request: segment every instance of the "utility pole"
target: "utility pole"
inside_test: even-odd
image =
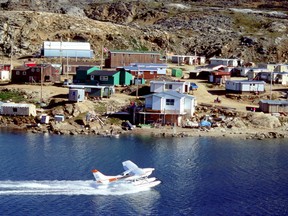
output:
[[[40,103],[44,102],[43,101],[43,94],[42,96],[43,90],[43,65],[41,62],[41,69],[40,74],[41,72],[40,77],[41,86],[40,97]]]
[[[270,100],[272,100],[272,76],[273,72],[271,70],[270,77]]]
[[[104,56],[103,51],[104,48],[102,44],[101,51],[101,55],[100,68],[102,71],[103,59],[103,54]]]
[[[136,93],[136,99],[138,99],[138,95],[139,85],[138,86],[139,78],[139,66],[137,66],[137,73],[136,86],[137,84]]]
[[[13,54],[14,39],[14,35],[12,36],[11,34],[11,46],[10,61],[10,72],[9,77],[11,81],[12,73],[12,68]]]

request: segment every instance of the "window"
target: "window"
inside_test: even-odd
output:
[[[91,80],[94,80],[94,75],[91,75]]]
[[[40,72],[40,69],[38,68],[37,67],[36,72]]]
[[[16,71],[16,75],[20,75],[20,71]]]
[[[13,108],[13,112],[17,112],[17,108]]]
[[[31,72],[35,72],[35,69],[33,68],[32,67]]]
[[[165,84],[165,89],[172,89],[172,84]]]
[[[154,71],[150,71],[150,74],[154,74]]]
[[[22,71],[24,72],[21,74],[26,75],[26,71]]]
[[[169,105],[174,106],[174,99],[166,99],[166,105]]]
[[[108,81],[108,76],[100,76],[100,81]]]

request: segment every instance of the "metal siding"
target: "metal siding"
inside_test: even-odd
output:
[[[61,50],[63,51],[57,50],[44,50],[44,56],[47,57],[64,57],[64,58],[68,56],[68,57],[75,58],[93,58],[93,51],[87,50]]]
[[[120,72],[119,72],[115,74],[114,73],[113,79],[114,77],[113,81],[113,85],[120,85]]]
[[[125,85],[131,85],[131,82],[133,78],[132,74],[131,74],[127,72],[125,72],[125,83],[124,81]]]
[[[121,52],[117,53],[110,53],[107,60],[105,60],[105,67],[112,68],[113,68],[121,66],[127,66],[131,64],[132,63],[138,62],[145,63],[161,63],[160,58],[160,54],[156,53],[147,53],[149,54],[141,53],[136,54],[134,53],[124,53],[126,52],[120,53]]]

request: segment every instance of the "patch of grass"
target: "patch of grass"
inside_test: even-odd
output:
[[[99,102],[95,104],[95,110],[93,110],[97,113],[102,114],[106,113],[107,109],[106,104],[101,102]]]
[[[17,92],[9,91],[0,91],[0,99],[1,101],[5,101],[10,100],[17,103],[18,102],[25,100],[23,96]]]
[[[122,121],[121,119],[115,118],[109,118],[106,120],[106,124],[117,125],[121,125]]]
[[[234,27],[236,31],[238,28],[242,28],[244,29],[246,33],[257,33],[259,30],[260,29],[266,26],[267,22],[267,20],[266,19],[262,17],[261,19],[258,17],[252,14],[247,14],[239,12],[232,12],[234,13],[230,13],[229,16],[234,19],[235,25]]]

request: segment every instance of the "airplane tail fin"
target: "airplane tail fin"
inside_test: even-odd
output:
[[[93,170],[92,171],[92,172],[97,182],[101,182],[107,179],[106,176],[99,171],[95,169]]]

